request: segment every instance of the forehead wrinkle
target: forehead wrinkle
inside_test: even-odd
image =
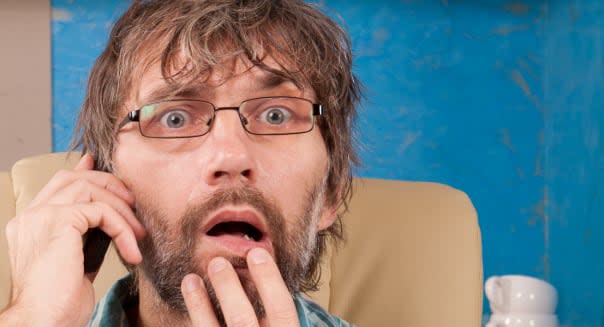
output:
[[[312,88],[305,90],[308,86],[306,82],[299,80],[295,77],[288,74],[288,68],[277,58],[284,59],[261,50],[256,60],[239,55],[234,58],[227,58],[219,63],[207,66],[207,62],[200,67],[183,56],[182,52],[171,54],[169,62],[164,62],[158,58],[158,53],[145,53],[144,60],[140,61],[138,76],[142,77],[134,88],[136,93],[132,107],[138,107],[150,103],[172,98],[192,98],[210,101],[216,96],[214,89],[234,78],[244,74],[249,74],[253,81],[249,86],[251,92],[265,92],[282,87],[287,92],[294,91],[309,92],[312,97],[316,96]],[[152,85],[146,88],[144,84]],[[163,67],[166,63],[169,67]],[[168,74],[167,78],[164,74]]]
[[[280,70],[275,62],[266,63],[262,60],[258,63],[254,63],[248,59],[240,57],[228,64],[220,64],[221,68],[213,69],[213,73],[205,79],[203,84],[208,88],[213,88],[218,87],[226,83],[230,80],[235,79],[244,75],[249,75],[254,82],[249,86],[252,91],[262,91],[274,89],[286,85],[290,88],[294,88],[297,90],[303,90],[299,87],[299,83]]]
[[[181,98],[211,100],[215,98],[215,88],[227,82],[231,77],[224,80],[213,83],[208,81],[185,85],[178,85],[178,83],[168,83],[163,79],[160,85],[154,87],[147,92],[139,94],[136,105],[139,107],[146,104],[168,99]],[[295,82],[288,78],[265,70],[253,75],[254,81],[251,85],[251,92],[263,92],[280,89],[304,91],[297,86]],[[276,95],[285,95],[283,94],[273,94]]]

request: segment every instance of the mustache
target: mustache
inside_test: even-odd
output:
[[[242,187],[222,189],[217,190],[209,194],[197,204],[189,205],[182,217],[181,224],[181,233],[185,236],[184,240],[192,241],[196,239],[195,234],[199,232],[204,224],[210,217],[210,213],[214,212],[222,207],[226,205],[249,205],[263,216],[268,230],[267,231],[272,238],[279,237],[284,231],[284,215],[274,201],[264,195],[257,189],[251,186],[242,186]],[[187,246],[194,246],[194,244],[187,244]]]
[[[267,198],[256,188],[249,186],[241,186],[243,187],[216,190],[208,195],[198,204],[189,206],[182,217],[195,216],[197,220],[202,221],[209,219],[209,213],[217,210],[225,205],[238,205],[245,204],[249,205],[261,213],[269,212],[271,213],[281,211],[274,205],[274,201]]]
[[[241,186],[243,187],[219,189],[207,195],[196,203],[188,206],[181,217],[181,223],[184,229],[190,230],[194,227],[197,227],[210,218],[209,214],[217,210],[226,205],[238,205],[247,204],[263,215],[264,215],[270,225],[272,220],[283,217],[283,214],[273,200],[266,197],[257,189],[251,186]],[[161,216],[165,217],[170,216],[166,213],[152,210],[148,203],[144,205],[137,201],[135,205],[134,212],[144,226],[155,221],[148,221],[156,217]]]

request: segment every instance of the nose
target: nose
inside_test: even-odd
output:
[[[252,148],[253,144],[249,134],[245,131],[242,125],[239,114],[236,110],[221,110],[216,112],[210,132],[206,136],[207,151],[202,151],[210,157],[206,167],[205,178],[206,183],[211,186],[219,186],[225,184],[250,184],[255,182],[256,176],[256,163]]]

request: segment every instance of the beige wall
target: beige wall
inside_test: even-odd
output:
[[[51,151],[51,66],[50,41],[51,37],[50,24],[51,15],[50,0],[0,0],[0,135],[0,170],[7,170],[19,158],[29,155]]]

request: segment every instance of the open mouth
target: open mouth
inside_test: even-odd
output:
[[[261,246],[266,247],[270,246],[270,239],[269,234],[262,218],[252,210],[223,210],[210,218],[206,223],[203,229],[203,233],[219,243],[237,251],[235,252],[240,252],[255,246]]]
[[[217,237],[227,235],[240,237],[249,241],[260,242],[264,237],[263,232],[251,224],[246,222],[240,221],[225,221],[217,224],[212,227],[206,234],[210,236]]]

